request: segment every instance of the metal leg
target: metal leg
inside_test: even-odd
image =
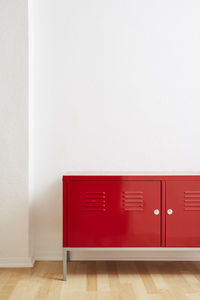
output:
[[[70,261],[70,251],[67,251],[67,261]]]
[[[68,253],[66,252],[69,252],[65,249],[63,249],[63,281],[66,281],[67,269],[67,257]]]

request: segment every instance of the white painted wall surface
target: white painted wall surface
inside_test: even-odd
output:
[[[72,1],[56,0],[30,0],[30,59],[31,119],[30,136],[33,147],[31,160],[31,170],[32,200],[34,205],[35,248],[36,258],[56,258],[61,256],[62,216],[62,175],[72,172],[91,173],[104,173],[108,172],[123,173],[198,173],[200,169],[200,120],[199,116],[200,106],[200,18],[200,2],[196,0],[172,0],[166,1],[152,0],[104,0],[86,1],[76,0]]]
[[[31,251],[29,245],[29,214],[28,191],[28,19],[27,0],[1,0],[0,3],[0,266],[26,266],[31,265]]]

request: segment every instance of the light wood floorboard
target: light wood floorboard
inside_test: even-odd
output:
[[[74,261],[68,262],[68,275],[66,283],[62,281],[62,262],[42,262],[36,262],[34,268],[16,268],[8,269],[4,268],[0,269],[0,300],[55,300],[127,300],[195,300],[200,299],[200,262],[144,262],[122,261],[88,261],[76,262]]]

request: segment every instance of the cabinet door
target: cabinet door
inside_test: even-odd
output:
[[[160,182],[136,181],[71,181],[68,186],[68,227],[67,229],[68,235],[67,239],[68,247],[152,247],[160,246],[160,214],[154,214],[155,209],[160,210]]]
[[[172,181],[166,183],[166,211],[167,209],[166,218],[166,246],[171,247],[200,247],[200,181]],[[170,214],[167,213],[170,208],[173,211],[169,211]]]

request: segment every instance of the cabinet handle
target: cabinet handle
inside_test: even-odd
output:
[[[158,209],[155,209],[154,212],[155,215],[159,215],[159,213],[160,213]]]
[[[173,210],[172,209],[168,209],[167,212],[168,215],[172,215],[173,214]]]

